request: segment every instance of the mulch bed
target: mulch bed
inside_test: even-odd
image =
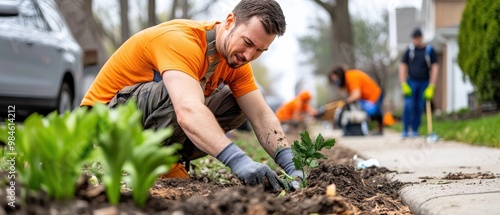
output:
[[[172,179],[158,179],[151,191],[151,195],[145,207],[141,209],[134,206],[130,192],[123,192],[120,204],[112,206],[107,202],[103,186],[94,187],[83,180],[78,187],[74,200],[58,202],[41,197],[37,198],[28,198],[26,204],[20,205],[20,197],[18,197],[17,204],[15,209],[7,205],[5,189],[0,193],[0,214],[94,214],[98,215],[109,214],[201,214],[205,215],[240,214],[309,214],[313,213],[326,214],[411,214],[408,208],[402,204],[398,197],[398,192],[405,184],[398,182],[391,182],[384,176],[391,171],[385,168],[371,168],[358,171],[354,169],[352,160],[353,152],[345,148],[336,146],[325,153],[329,159],[321,162],[319,167],[311,172],[308,177],[309,188],[290,192],[278,197],[278,193],[265,192],[261,186],[253,187],[245,186],[235,180],[224,183],[213,181],[204,177],[193,178],[188,180]],[[326,196],[326,185],[335,184],[337,189],[337,196]],[[18,192],[20,187],[15,187]]]

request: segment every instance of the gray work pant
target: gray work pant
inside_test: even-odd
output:
[[[108,106],[112,108],[125,103],[131,99],[135,99],[137,106],[143,113],[142,122],[145,129],[160,129],[170,126],[174,129],[172,135],[164,141],[164,145],[179,143],[183,143],[183,149],[179,152],[181,156],[181,161],[185,162],[205,156],[206,154],[194,146],[177,122],[176,116],[173,105],[169,96],[167,90],[162,81],[158,82],[152,82],[142,83],[126,87],[120,90],[110,102]],[[222,90],[205,98],[205,104],[214,115],[222,129],[226,132],[237,128],[244,122],[246,118],[237,103],[235,98],[229,88],[226,85]]]

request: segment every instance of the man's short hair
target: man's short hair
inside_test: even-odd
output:
[[[241,0],[235,7],[232,12],[235,16],[236,20],[235,27],[239,26],[240,24],[248,22],[253,16],[258,16],[265,29],[267,34],[275,34],[281,36],[285,33],[286,29],[286,21],[282,10],[279,4],[274,0]]]
[[[420,28],[415,28],[412,33],[411,35],[413,39],[414,38],[422,37],[423,33],[422,35],[422,32]]]

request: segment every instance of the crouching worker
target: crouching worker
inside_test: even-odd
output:
[[[290,127],[296,129],[298,128],[306,130],[306,124],[305,119],[310,116],[317,116],[318,111],[309,104],[312,96],[310,92],[306,90],[302,90],[293,100],[283,103],[276,111],[276,115],[286,131]]]
[[[344,65],[340,65],[332,68],[329,74],[329,80],[339,88],[347,91],[348,97],[344,101],[345,105],[352,103],[357,102],[359,105],[367,114],[373,120],[377,122],[377,131],[372,134],[380,135],[383,134],[382,105],[383,95],[381,89],[376,82],[367,75],[367,74],[360,70],[350,70]]]
[[[283,185],[277,174],[266,165],[253,160],[227,137],[224,133],[240,126],[246,118],[250,122],[261,145],[265,150],[286,173],[292,176],[302,177],[302,172],[296,169],[292,161],[293,156],[288,142],[278,120],[258,89],[254,81],[250,61],[254,60],[267,50],[276,37],[284,34],[286,25],[284,16],[280,6],[275,0],[241,0],[222,22],[214,21],[172,20],[144,30],[134,35],[123,44],[109,59],[98,74],[82,101],[81,106],[91,106],[95,103],[104,103],[111,107],[123,104],[132,99],[136,100],[138,108],[143,112],[142,122],[145,129],[157,129],[171,126],[174,130],[172,136],[165,140],[165,144],[182,143],[184,148],[180,151],[181,161],[165,177],[189,178],[186,170],[189,161],[206,155],[213,156],[230,168],[235,175],[247,185],[263,184],[267,188],[274,191],[282,190]],[[293,181],[292,187],[298,187],[298,181]]]

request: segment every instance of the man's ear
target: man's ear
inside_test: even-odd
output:
[[[235,17],[233,13],[229,13],[226,18],[224,26],[226,30],[229,30],[231,27],[231,25],[235,24]]]

